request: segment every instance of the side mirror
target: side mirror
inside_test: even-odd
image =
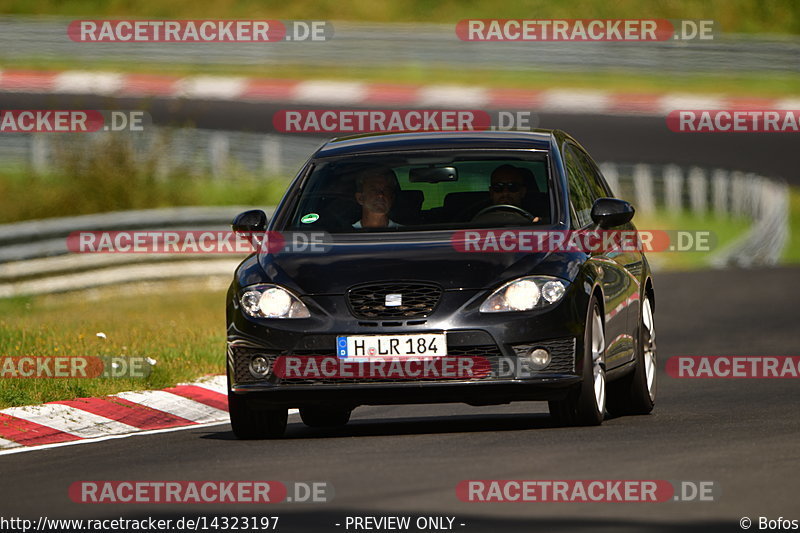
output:
[[[231,225],[234,232],[261,232],[265,231],[267,223],[267,217],[264,211],[260,210],[251,210],[238,214],[232,221]]]
[[[263,238],[267,223],[267,217],[265,212],[261,210],[250,210],[239,214],[234,218],[231,224],[232,230],[236,233],[246,233],[249,241],[257,252],[261,247]]]
[[[635,211],[634,207],[626,201],[614,198],[598,198],[594,203],[591,210],[591,217],[594,222],[602,228],[610,228],[620,226],[630,222],[634,215]]]

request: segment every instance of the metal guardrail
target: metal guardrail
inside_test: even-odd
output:
[[[226,230],[234,215],[250,207],[192,207],[120,212],[0,225],[0,297],[6,297],[69,291],[142,281],[211,277],[223,280],[229,277],[242,257],[223,258],[214,254],[69,254],[65,238],[74,231],[138,229],[207,230]],[[788,185],[755,175],[696,168],[682,169],[674,165],[662,166],[604,163],[601,167],[611,186],[622,197],[633,201],[641,212],[664,209],[676,212],[689,211],[721,217],[743,217],[752,221],[751,229],[740,239],[712,256],[709,262],[714,266],[738,265],[749,266],[777,264],[788,237]]]
[[[0,297],[6,297],[63,292],[134,282],[192,278],[229,278],[241,257],[222,257],[218,255],[198,254],[71,254],[67,247],[67,236],[75,231],[162,230],[226,230],[235,215],[253,207],[245,206],[222,207],[187,207],[118,212],[22,222],[0,226]],[[266,208],[270,215],[273,208]]]
[[[240,177],[270,177],[294,175],[306,160],[323,142],[320,138],[298,135],[283,135],[184,128],[167,128],[152,126],[141,132],[125,132],[124,137],[118,135],[117,140],[127,143],[136,161],[152,163],[157,177],[165,177],[174,171],[181,171],[189,174],[224,179]],[[59,154],[92,154],[113,133],[101,132],[79,133],[4,133],[0,147],[0,161],[4,166],[29,169],[36,173],[45,174],[60,165]]]
[[[659,208],[669,212],[680,213],[686,211],[699,215],[708,215],[721,220],[742,218],[751,221],[751,227],[746,234],[724,248],[713,253],[708,262],[713,267],[738,266],[765,266],[778,264],[789,237],[789,187],[785,182],[748,173],[718,169],[709,170],[697,167],[682,168],[676,165],[657,166],[640,164],[625,164],[603,163],[601,167],[604,175],[618,196],[632,201],[640,212],[649,213]]]
[[[103,61],[229,65],[280,65],[377,67],[400,66],[481,70],[545,70],[582,71],[621,70],[660,72],[725,72],[796,72],[800,63],[800,40],[793,37],[784,39],[755,36],[723,34],[711,41],[615,42],[521,42],[485,43],[463,42],[456,37],[455,24],[415,24],[332,22],[335,36],[326,42],[227,43],[220,45],[197,43],[74,43],[67,37],[67,26],[72,19],[43,17],[39,18],[0,16],[0,33],[3,45],[0,49],[0,59],[29,60],[68,58],[82,62]]]

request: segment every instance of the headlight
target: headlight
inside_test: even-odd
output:
[[[285,289],[275,285],[260,285],[246,288],[241,296],[240,301],[243,311],[251,317],[264,318],[308,318],[310,314],[309,310],[299,298]]]
[[[566,283],[559,279],[546,276],[530,276],[511,281],[502,286],[492,293],[483,303],[480,308],[480,312],[487,313],[503,312],[526,311],[554,304],[562,298],[566,291]]]

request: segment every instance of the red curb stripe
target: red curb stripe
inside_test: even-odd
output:
[[[0,89],[9,91],[14,90],[25,90],[48,91],[53,89],[55,85],[55,80],[59,73],[43,71],[11,70],[3,70],[0,74]]]
[[[52,403],[66,405],[72,407],[135,427],[143,430],[158,429],[191,425],[196,422],[123,399],[115,397],[105,398],[82,398],[74,400],[49,402]]]
[[[4,413],[0,413],[0,437],[27,446],[41,445],[79,440],[83,440],[81,437],[67,433],[42,425],[12,416]]]
[[[724,109],[739,109],[751,111],[754,110],[772,110],[776,108],[778,101],[774,99],[760,98],[729,98],[725,100]]]
[[[607,92],[608,103],[595,109],[601,113],[613,113],[617,112],[667,115],[662,104],[671,95],[660,93],[641,93]],[[128,96],[152,96],[179,97],[181,78],[175,76],[140,74],[122,74],[122,86],[116,94]],[[11,69],[0,72],[0,90],[9,92],[30,91],[49,93],[55,91],[55,82],[59,76],[74,71],[36,71]],[[280,101],[289,102],[294,100],[299,86],[306,82],[295,80],[246,78],[242,92],[230,100],[240,99],[259,101]],[[391,105],[410,105],[417,104],[426,85],[394,84],[373,83],[364,85],[366,93],[363,103]],[[541,109],[544,103],[544,91],[517,89],[486,89],[490,107],[501,108]],[[776,99],[739,97],[722,98],[729,109],[774,109],[777,103]]]
[[[610,99],[609,105],[607,106],[608,110],[616,111],[639,112],[659,111],[663,95],[659,94],[635,93],[609,93]]]
[[[489,91],[489,97],[492,106],[499,107],[520,107],[526,110],[533,108],[540,108],[543,103],[543,91],[528,90],[522,89],[494,89]]]
[[[215,392],[206,388],[192,385],[180,385],[175,387],[164,389],[166,391],[198,402],[224,411],[228,410],[227,396],[221,393]]]
[[[240,98],[258,100],[291,100],[300,82],[292,80],[247,79],[243,92],[239,95]]]
[[[366,91],[363,102],[373,104],[411,104],[418,101],[420,88],[415,86],[395,84],[370,84],[366,86]]]
[[[123,82],[123,87],[120,89],[119,94],[133,96],[168,96],[173,95],[176,91],[176,85],[180,78],[174,76],[160,75],[136,74],[124,75]]]

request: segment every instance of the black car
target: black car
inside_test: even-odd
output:
[[[372,134],[331,140],[315,152],[295,178],[269,222],[263,210],[243,212],[233,221],[233,231],[250,233],[257,243],[280,235],[283,245],[250,255],[237,269],[227,296],[227,365],[230,417],[234,433],[240,438],[277,437],[285,432],[288,408],[297,408],[308,426],[346,425],[354,408],[360,405],[460,402],[478,406],[530,400],[548,401],[551,415],[563,425],[598,425],[606,414],[644,414],[652,411],[656,387],[653,281],[648,263],[640,247],[602,247],[598,250],[522,246],[524,235],[555,235],[578,231],[634,231],[632,205],[615,197],[594,161],[574,139],[557,129],[531,132],[447,132]]]

